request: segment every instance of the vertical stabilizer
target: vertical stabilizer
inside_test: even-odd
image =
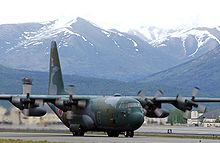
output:
[[[58,95],[66,94],[65,89],[64,91],[64,86],[63,81],[61,68],[58,54],[57,45],[55,41],[52,41],[51,43],[50,60],[50,66],[49,75],[49,79],[48,94],[50,95],[54,94],[52,95],[60,94]]]
[[[50,95],[65,95],[66,93],[64,89],[64,85],[62,75],[60,63],[58,54],[57,45],[55,41],[52,41],[51,43],[50,60],[49,78],[48,93]],[[64,114],[64,112],[58,108],[53,104],[52,103],[48,103],[48,104],[50,107],[56,114],[60,119],[67,127],[69,126],[68,122],[65,117]]]

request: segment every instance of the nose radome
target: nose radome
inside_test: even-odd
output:
[[[130,114],[128,119],[130,123],[130,125],[134,131],[135,130],[137,129],[143,124],[144,120],[144,116],[143,113],[139,112],[135,112]]]

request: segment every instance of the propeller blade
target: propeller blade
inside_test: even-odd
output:
[[[198,105],[197,109],[198,109],[199,112],[204,113],[206,112],[206,106],[202,105]]]
[[[191,111],[187,110],[186,110],[183,115],[183,118],[186,119],[190,119],[191,117]]]
[[[163,113],[163,111],[159,108],[157,108],[154,110],[154,114],[155,113],[157,117],[161,117]]]
[[[162,96],[163,94],[164,93],[160,90],[157,90],[155,93],[154,98],[157,98]]]
[[[192,90],[192,100],[194,100],[196,95],[197,95],[200,89],[198,87],[194,87]]]
[[[142,90],[140,90],[137,95],[138,96],[142,97],[143,99],[145,96],[144,91]]]

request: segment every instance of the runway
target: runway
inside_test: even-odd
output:
[[[0,138],[3,139],[17,139],[24,140],[43,141],[58,142],[62,142],[89,143],[136,143],[183,143],[187,143],[185,142],[192,143],[219,143],[219,140],[203,139],[188,139],[161,137],[152,137],[140,136],[136,136],[133,138],[125,138],[124,136],[120,135],[121,136],[117,138],[111,137],[107,137],[107,135],[87,134],[86,133],[84,137],[74,137],[70,134],[60,133],[32,133],[14,132],[0,132]]]
[[[98,133],[86,133],[84,137],[74,137],[69,133],[69,129],[63,125],[43,126],[36,126],[32,125],[28,126],[2,125],[0,127],[0,139],[10,139],[33,140],[40,140],[44,141],[44,140],[52,142],[60,142],[93,143],[129,143],[133,142],[142,143],[184,143],[188,142],[189,143],[219,143],[220,140],[204,139],[200,139],[200,137],[207,136],[211,137],[213,136],[220,136],[220,128],[217,127],[213,128],[196,127],[176,126],[151,126],[153,125],[143,126],[135,131],[136,136],[135,134],[134,138],[126,138],[122,135],[119,136],[119,138],[109,137],[102,132]],[[150,136],[143,136],[151,134],[161,135],[166,136],[172,135],[189,136],[199,136],[199,139],[181,138],[166,137]],[[172,129],[173,133],[171,134],[167,134],[167,129]],[[141,134],[142,136],[138,136]]]

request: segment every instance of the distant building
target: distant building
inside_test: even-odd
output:
[[[0,106],[0,123],[3,123],[4,117],[7,111],[6,109]]]
[[[200,126],[202,124],[203,120],[204,119],[199,118],[204,114],[202,113],[197,112],[199,111],[192,111],[191,114],[191,118],[189,119],[187,119],[187,125],[194,126]]]
[[[152,124],[165,125],[167,124],[168,118],[169,117],[163,118],[151,118],[145,117],[144,125]]]
[[[191,118],[187,120],[187,124],[191,126],[196,126],[211,127],[220,127],[220,120],[218,122],[217,119],[220,119],[220,117],[218,113],[216,111],[214,112],[208,112],[204,114],[202,113],[197,112],[199,111],[192,111],[191,114]]]
[[[55,124],[60,124],[61,122],[59,118],[53,113],[47,113],[45,116],[41,117],[30,117],[23,115],[21,111],[17,108],[13,106],[10,110],[10,113],[7,115],[5,115],[6,111],[6,108],[4,111],[4,108],[0,108],[0,114],[2,114],[0,120],[0,122],[4,123],[4,122],[17,125],[23,124],[26,125],[36,124],[37,125],[42,124],[40,125]]]

